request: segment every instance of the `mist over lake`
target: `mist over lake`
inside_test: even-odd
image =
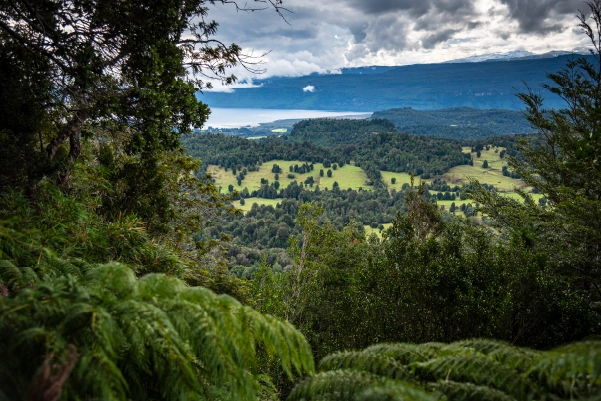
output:
[[[271,109],[239,108],[211,108],[211,113],[205,127],[224,128],[231,128],[247,126],[256,126],[261,123],[264,123],[287,119],[297,119],[329,117],[353,116],[353,118],[368,118],[372,113],[360,112],[331,111],[311,110],[293,110]]]

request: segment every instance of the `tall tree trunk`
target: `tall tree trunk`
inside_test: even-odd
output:
[[[80,110],[76,112],[68,122],[50,142],[46,148],[46,153],[49,159],[53,159],[61,145],[69,138],[71,148],[69,156],[71,161],[75,161],[81,152],[81,145],[79,139],[80,129],[83,123],[88,118],[88,113]]]

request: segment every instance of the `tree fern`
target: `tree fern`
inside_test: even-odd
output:
[[[515,398],[512,397],[503,392],[487,386],[481,386],[470,383],[461,383],[448,380],[444,380],[430,385],[429,387],[443,396],[448,400],[459,401],[479,401],[483,400],[490,401],[515,401]]]
[[[217,295],[205,288],[188,286],[178,279],[154,273],[137,280],[133,271],[126,266],[114,263],[93,268],[79,277],[67,275],[48,280],[22,290],[12,297],[0,297],[0,382],[7,398],[23,397],[47,355],[54,354],[59,360],[72,345],[77,351],[77,361],[64,387],[63,399],[98,398],[114,400],[160,398],[165,399],[255,399],[261,391],[269,391],[269,384],[256,368],[256,347],[259,343],[274,357],[279,359],[287,373],[313,372],[312,354],[302,335],[288,323],[259,313],[240,304],[229,296]]]
[[[523,377],[517,372],[482,356],[474,355],[442,357],[422,363],[414,364],[415,374],[424,381],[433,382],[444,380],[471,383],[496,389],[505,393],[518,400],[539,399],[539,393],[533,383]]]
[[[318,368],[321,371],[325,371],[337,369],[348,369],[367,372],[393,379],[402,380],[407,380],[411,378],[411,373],[403,366],[390,357],[379,355],[375,353],[361,352],[342,352],[327,356],[320,361]]]
[[[298,384],[292,391],[287,400],[292,401],[326,400],[331,401],[338,400],[342,401],[351,400],[365,390],[370,388],[382,386],[390,382],[386,379],[369,373],[349,370],[335,370],[332,371],[320,373],[309,379]]]
[[[537,359],[527,374],[531,378],[547,388],[551,392],[566,399],[572,399],[601,396],[601,342],[593,341],[568,345],[543,354]]]
[[[601,342],[589,342],[577,343],[546,352],[517,347],[502,342],[474,339],[447,344],[439,343],[411,344],[377,344],[360,351],[335,353],[323,358],[319,365],[320,374],[298,385],[291,394],[289,400],[327,400],[331,399],[360,400],[413,400],[440,399],[450,401],[490,400],[494,401],[531,400],[587,400],[598,399],[601,394]]]

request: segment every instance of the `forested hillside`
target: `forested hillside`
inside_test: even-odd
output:
[[[296,123],[291,134],[280,137],[273,137],[251,141],[246,139],[219,134],[193,134],[183,137],[182,141],[192,156],[201,158],[205,164],[212,164],[241,171],[246,168],[251,171],[257,164],[276,159],[291,160],[302,160],[308,162],[347,164],[352,160],[355,165],[363,168],[376,186],[380,180],[379,170],[411,173],[428,178],[432,175],[439,175],[456,165],[467,164],[470,157],[463,153],[460,142],[396,132],[392,123],[384,121],[356,120],[312,119]]]
[[[393,122],[398,130],[415,134],[460,139],[479,139],[494,136],[530,133],[534,131],[522,111],[500,110],[482,110],[465,107],[437,110],[417,110],[408,107],[373,112],[372,119],[387,119]]]
[[[601,65],[597,59],[580,58],[547,77],[553,89],[570,107],[550,112],[537,92],[520,93],[528,120],[540,132],[535,141],[506,136],[470,143],[398,132],[385,120],[338,124],[324,120],[303,123],[296,134],[256,141],[216,134],[197,134],[210,110],[195,97],[207,75],[232,84],[227,68],[248,62],[240,47],[214,40],[217,26],[209,17],[219,2],[176,0],[171,2],[75,1],[34,2],[17,0],[0,3],[0,178],[0,400],[53,401],[105,400],[262,400],[450,400],[597,400],[601,395],[601,173],[598,167],[601,138]],[[505,174],[521,177],[522,187],[511,197],[471,177],[462,188],[438,178],[423,178],[453,166],[511,181]],[[262,174],[255,195],[280,199],[279,206],[251,206],[245,215],[237,209],[252,193],[217,186],[208,171],[226,173],[239,188],[254,173]],[[601,0],[589,4],[592,20],[581,14],[581,25],[595,44],[601,33]],[[461,213],[446,213],[435,201],[472,201]],[[282,3],[256,0],[257,12],[266,5],[282,13]],[[383,232],[366,236],[365,224]],[[354,173],[362,182],[342,185]]]

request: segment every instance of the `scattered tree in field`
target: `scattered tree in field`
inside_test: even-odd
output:
[[[327,172],[327,177],[332,177],[332,170],[328,169]]]
[[[393,177],[391,179],[391,184],[394,184],[392,185],[396,184],[396,179],[397,178]]]
[[[488,162],[487,160],[484,160],[482,166],[482,168],[487,168],[489,167]]]

